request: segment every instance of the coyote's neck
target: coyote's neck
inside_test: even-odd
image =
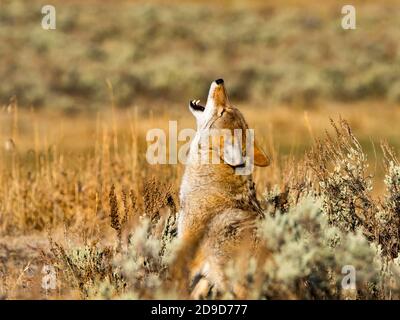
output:
[[[262,216],[262,209],[257,199],[253,181],[251,175],[247,176],[235,175],[233,168],[225,164],[204,164],[202,165],[188,165],[185,170],[180,191],[180,198],[182,213],[181,219],[185,219],[187,222],[202,219],[208,220],[222,211],[231,208],[235,208],[247,211],[254,211]]]

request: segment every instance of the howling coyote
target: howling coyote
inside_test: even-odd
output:
[[[198,100],[191,101],[189,107],[197,122],[197,132],[191,144],[187,162],[180,190],[181,209],[178,219],[178,235],[190,254],[186,261],[192,288],[192,298],[207,298],[211,292],[235,291],[227,281],[224,275],[226,264],[233,255],[238,255],[238,248],[244,243],[255,243],[254,231],[255,223],[258,219],[263,217],[263,212],[257,198],[251,173],[245,174],[238,174],[237,169],[243,167],[249,149],[246,145],[249,133],[248,126],[241,112],[230,104],[222,78],[212,82],[206,104],[202,106]],[[252,164],[259,166],[268,166],[270,161],[254,140],[250,140],[254,142],[251,147]],[[199,146],[205,133],[211,130],[219,130],[232,133],[231,138],[227,135],[219,136],[217,140],[212,136],[212,142],[206,148]],[[220,159],[219,164],[212,161],[202,161],[205,155],[216,156]]]

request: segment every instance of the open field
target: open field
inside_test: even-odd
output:
[[[211,1],[172,1],[167,4],[162,1],[53,1],[57,9],[57,31],[44,31],[40,25],[40,1],[0,0],[0,299],[28,299],[189,298],[188,292],[179,290],[185,281],[171,272],[180,245],[175,238],[175,215],[179,210],[178,192],[184,165],[150,165],[146,160],[146,134],[151,129],[160,128],[168,132],[168,121],[177,121],[179,129],[196,127],[187,105],[190,99],[205,99],[211,81],[223,76],[233,104],[241,110],[263,147],[272,158],[271,167],[254,169],[255,184],[267,216],[260,226],[260,237],[270,258],[260,270],[254,270],[254,261],[237,269],[244,270],[246,277],[244,299],[400,299],[400,164],[397,156],[400,150],[400,13],[395,1],[357,1],[357,30],[345,31],[340,26],[340,1],[329,1],[323,6],[316,1],[284,1],[278,5],[271,1],[222,1],[217,4]],[[356,289],[342,289],[342,267],[352,265],[357,272]],[[241,280],[231,264],[226,271],[233,284]],[[237,298],[227,291],[221,298]],[[336,122],[337,130],[331,125],[330,118]]]
[[[53,32],[45,32],[41,27],[40,1],[1,0],[0,41],[5,44],[0,49],[0,75],[3,80],[0,89],[0,103],[7,103],[11,95],[17,95],[22,105],[39,107],[50,106],[71,112],[103,107],[109,96],[106,79],[113,83],[116,106],[127,107],[146,99],[179,103],[203,94],[207,90],[210,80],[219,77],[229,79],[231,95],[236,100],[257,101],[263,104],[286,103],[311,107],[325,99],[346,102],[377,99],[399,104],[400,90],[398,40],[400,36],[400,15],[396,1],[357,1],[357,31],[342,30],[340,23],[342,2],[329,0],[322,5],[317,1],[299,1],[296,5],[259,1],[254,1],[253,6],[241,1],[215,3],[201,2],[170,3],[153,1],[113,1],[113,3],[98,1],[54,1],[57,11],[57,29]]]
[[[164,197],[173,196],[175,208],[179,206],[177,194],[184,165],[149,165],[145,160],[147,130],[154,128],[168,129],[168,121],[177,119],[179,128],[194,127],[186,106],[173,108],[171,112],[149,113],[138,107],[123,111],[114,111],[111,107],[93,116],[85,115],[69,117],[55,113],[38,113],[18,110],[14,104],[1,111],[1,137],[3,144],[0,153],[1,164],[0,187],[1,230],[0,255],[2,263],[2,284],[0,289],[5,298],[102,298],[122,296],[131,297],[173,297],[175,293],[170,292],[160,296],[114,288],[116,279],[110,279],[103,263],[112,265],[120,242],[117,232],[112,228],[110,216],[112,209],[110,191],[115,185],[116,201],[120,217],[129,221],[122,227],[123,259],[137,261],[128,252],[127,236],[131,233],[135,235],[142,216],[151,218],[159,209],[164,218],[157,224],[158,236],[170,209],[165,210],[166,203]],[[387,173],[379,141],[386,140],[398,149],[397,124],[400,119],[400,109],[387,106],[379,106],[381,113],[374,115],[376,104],[355,106],[327,105],[323,108],[306,111],[289,107],[280,107],[261,110],[253,107],[240,106],[263,146],[273,158],[272,167],[255,169],[255,178],[260,198],[264,200],[267,210],[274,208],[268,201],[287,192],[293,197],[297,189],[296,185],[303,177],[294,172],[304,170],[304,156],[314,144],[314,139],[323,138],[325,129],[332,133],[328,117],[338,120],[339,114],[350,122],[367,155],[369,167],[365,168],[365,177],[372,174],[370,198],[378,204],[387,197],[387,186],[383,183]],[[100,263],[99,269],[91,270],[84,258],[75,257],[83,274],[68,273],[66,258],[53,247],[55,242],[71,254],[77,250],[89,250],[90,263]],[[56,266],[59,277],[58,290],[46,292],[40,288],[43,275],[40,268],[48,264]],[[109,260],[105,261],[90,250],[107,250],[111,250]],[[104,281],[116,291],[112,294],[98,291]],[[76,277],[84,283],[84,287],[69,284]]]

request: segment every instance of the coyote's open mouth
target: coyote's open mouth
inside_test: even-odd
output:
[[[191,100],[190,103],[190,107],[195,111],[205,112],[204,111],[205,109],[206,108],[199,104],[200,102],[200,100]]]

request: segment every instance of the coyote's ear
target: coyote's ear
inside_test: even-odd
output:
[[[232,166],[238,166],[243,165],[245,161],[244,158],[242,154],[242,149],[241,145],[237,141],[235,138],[233,143],[230,142],[226,144],[225,145],[223,158],[225,162]]]
[[[221,142],[219,151],[221,152],[220,157],[222,160],[231,166],[236,167],[244,164],[245,160],[242,153],[242,146],[238,139],[233,139],[233,141],[232,142],[232,138],[229,134],[220,139],[220,143]]]
[[[268,156],[265,153],[259,146],[255,140],[254,143],[254,164],[257,166],[261,167],[265,167],[270,165],[270,160]]]
[[[219,157],[226,163],[234,167],[239,166],[245,164],[245,158],[244,154],[246,153],[245,146],[238,137],[233,138],[233,137],[228,129],[222,136],[219,136],[220,141],[219,150]],[[270,159],[265,153],[259,146],[256,140],[254,140],[254,147],[253,162],[255,166],[265,167],[270,165]]]

